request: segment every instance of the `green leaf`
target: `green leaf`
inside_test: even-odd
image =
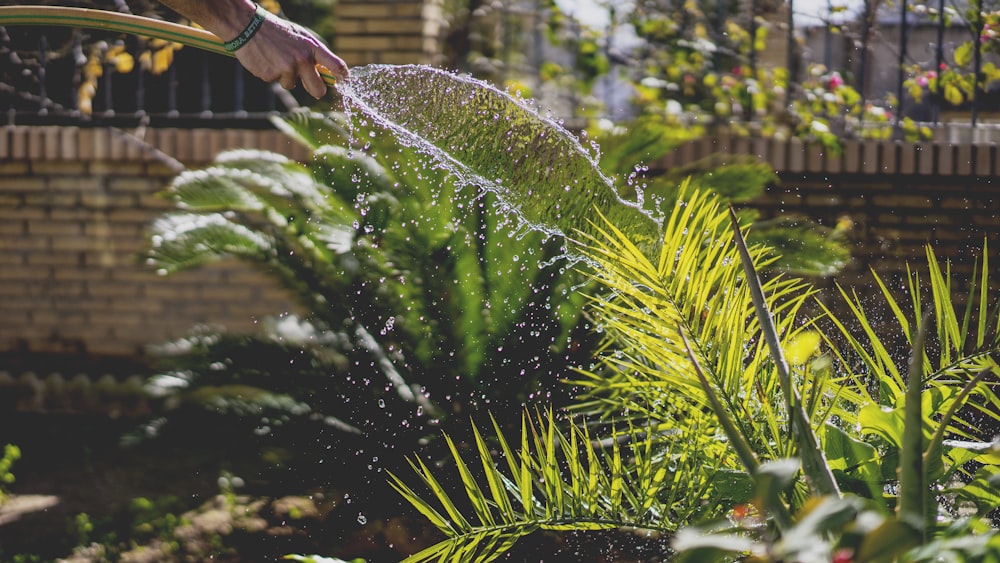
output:
[[[950,104],[954,106],[960,106],[964,101],[964,96],[961,89],[950,83],[946,83],[944,86],[944,99]]]
[[[903,409],[888,409],[875,404],[868,404],[863,407],[858,416],[862,434],[874,434],[882,438],[894,447],[899,448],[903,442],[904,424]]]
[[[308,148],[314,150],[324,145],[339,144],[350,137],[347,131],[346,125],[338,114],[318,114],[304,109],[290,112],[282,116],[274,116],[270,118],[271,123],[278,129],[294,140]]]
[[[965,42],[956,47],[953,53],[953,58],[956,65],[964,67],[969,65],[972,62],[975,46],[970,40],[969,42]]]
[[[671,542],[671,548],[678,553],[677,562],[696,563],[711,561],[726,561],[750,553],[762,551],[763,547],[758,544],[752,539],[744,535],[731,533],[717,533],[692,527],[679,530]]]
[[[991,465],[980,468],[970,482],[965,485],[953,490],[959,499],[975,503],[978,515],[985,515],[1000,506],[1000,467]]]
[[[742,504],[750,502],[753,498],[754,482],[751,476],[746,472],[723,469],[713,473],[710,483],[713,489],[718,496],[735,504]]]
[[[897,519],[887,519],[874,530],[865,536],[857,550],[854,561],[858,563],[864,563],[880,561],[890,561],[921,543],[923,522],[912,523]]]
[[[765,506],[770,507],[779,506],[782,502],[782,493],[793,483],[800,468],[800,461],[793,459],[785,459],[761,463],[754,475],[754,496]]]
[[[862,508],[862,503],[855,497],[836,498],[826,496],[811,499],[811,503],[801,511],[794,526],[786,532],[775,548],[782,560],[795,561],[803,561],[817,557],[819,551],[832,551],[829,546],[828,539],[844,528],[853,524]],[[810,557],[801,557],[806,553]]]
[[[824,277],[833,275],[842,269],[850,259],[850,250],[844,243],[840,234],[836,231],[800,217],[785,215],[776,219],[755,223],[748,234],[748,239],[772,249],[781,258],[777,266],[781,270],[799,275]]]
[[[850,479],[852,484],[859,484],[864,487],[864,491],[858,491],[856,487],[851,487],[855,492],[862,493],[869,498],[878,500],[882,499],[882,473],[879,463],[879,454],[875,447],[865,442],[852,437],[837,426],[828,423],[823,426],[823,444],[830,468],[843,479]]]

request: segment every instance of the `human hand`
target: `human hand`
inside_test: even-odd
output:
[[[260,31],[235,53],[237,58],[249,72],[267,82],[277,82],[284,88],[290,90],[300,81],[307,92],[315,98],[320,98],[327,92],[327,86],[316,65],[321,65],[336,78],[342,80],[348,78],[350,72],[345,62],[302,26],[268,13]]]
[[[348,66],[310,32],[303,27],[259,8],[252,0],[159,0],[164,4],[202,26],[224,40],[237,37],[239,44],[229,48],[245,68],[257,77],[269,82],[278,82],[285,88],[291,90],[300,80],[308,93],[317,98],[321,97],[327,92],[327,87],[316,66],[321,65],[337,79],[346,79],[349,75]],[[263,15],[264,21],[253,34],[246,22],[258,22],[256,13]]]

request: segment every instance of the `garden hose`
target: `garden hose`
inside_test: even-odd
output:
[[[224,48],[224,41],[208,31],[173,23],[130,14],[85,8],[50,6],[18,6],[0,6],[0,26],[55,26],[79,28],[87,28],[124,33],[165,40],[223,55],[236,56]],[[333,86],[337,80],[324,67],[318,66],[319,73],[327,84]]]

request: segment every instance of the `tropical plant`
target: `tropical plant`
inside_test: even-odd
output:
[[[163,194],[178,206],[153,224],[149,264],[168,274],[231,256],[251,262],[277,278],[299,302],[304,313],[267,322],[262,336],[234,336],[205,329],[158,349],[165,373],[152,379],[149,386],[171,406],[217,419],[225,414],[230,423],[209,425],[223,429],[234,423],[259,434],[301,441],[304,426],[334,427],[382,443],[412,443],[427,432],[424,424],[481,401],[498,406],[519,405],[543,383],[564,375],[572,334],[579,323],[582,297],[568,289],[580,281],[551,260],[560,250],[537,233],[521,232],[495,208],[492,198],[457,191],[444,171],[420,166],[412,151],[375,134],[377,125],[347,133],[342,116],[302,113],[277,122],[291,137],[313,149],[313,160],[303,165],[269,152],[233,151],[221,154],[210,168],[180,174]],[[364,147],[348,145],[351,138],[365,139]]]
[[[561,431],[552,417],[524,425],[519,450],[514,450],[497,431],[502,472],[482,436],[475,439],[483,478],[474,477],[461,450],[453,449],[467,513],[423,463],[414,466],[422,481],[431,488],[433,504],[394,476],[394,485],[448,537],[407,561],[493,560],[521,537],[540,529],[571,530],[638,528],[673,535],[672,547],[691,561],[744,554],[776,560],[829,561],[837,552],[858,561],[889,560],[917,547],[912,557],[924,558],[947,551],[997,552],[994,532],[985,518],[999,505],[997,449],[985,428],[995,427],[997,394],[993,390],[1000,344],[993,331],[1000,318],[984,304],[963,317],[952,313],[950,284],[931,259],[933,314],[920,321],[907,377],[874,334],[869,316],[856,308],[854,321],[864,326],[864,340],[835,329],[839,345],[819,354],[818,319],[795,320],[809,294],[798,280],[778,278],[761,286],[776,314],[773,328],[763,321],[771,312],[754,314],[752,273],[741,279],[738,255],[724,232],[725,218],[710,197],[684,193],[684,219],[667,225],[663,249],[649,258],[614,227],[585,251],[598,267],[595,278],[612,290],[613,298],[595,299],[596,314],[608,340],[607,353],[574,384],[587,390],[573,407],[582,417]],[[925,345],[932,319],[938,328],[932,349]],[[994,422],[968,422],[972,412]],[[915,325],[900,313],[903,330]],[[903,310],[890,298],[892,311]]]
[[[890,297],[887,305],[912,345],[908,370],[875,330],[872,315],[850,298],[848,308],[863,337],[832,313],[805,315],[815,299],[811,287],[788,275],[761,280],[757,270],[775,259],[767,247],[743,242],[745,224],[718,196],[683,184],[650,239],[651,228],[622,201],[605,195],[612,187],[586,151],[573,149],[563,130],[492,89],[460,79],[428,88],[447,75],[431,71],[380,69],[359,76],[365,115],[388,124],[474,185],[499,194],[531,223],[559,230],[601,291],[590,297],[598,331],[605,337],[601,355],[570,384],[583,391],[571,410],[573,422],[548,415],[527,415],[515,450],[497,423],[490,438],[474,427],[471,447],[447,440],[460,477],[454,492],[422,458],[411,464],[430,492],[429,501],[394,474],[393,484],[447,539],[412,556],[408,561],[489,561],[509,550],[520,538],[537,531],[637,528],[674,537],[673,548],[684,553],[744,554],[817,560],[841,553],[864,561],[896,557],[915,547],[914,558],[951,549],[992,550],[992,531],[983,519],[997,505],[991,482],[996,447],[965,412],[977,412],[997,421],[997,397],[989,380],[998,370],[1000,312],[987,303],[987,279],[983,273],[963,315],[954,313],[951,276],[930,259],[931,301],[925,308],[915,276],[907,298],[911,312]],[[535,198],[563,185],[599,190],[588,199],[598,211],[588,216],[576,206],[537,208]],[[395,85],[419,82],[412,91],[445,93],[427,114],[406,113],[408,97],[378,97],[389,80]],[[465,129],[465,121],[489,114],[516,139],[536,139],[528,155],[494,138],[491,124]],[[686,525],[719,522],[739,534],[703,533]],[[982,531],[973,547],[948,540],[957,530]],[[583,174],[579,181],[566,180],[567,170]],[[555,169],[544,159],[554,157],[564,166]],[[449,96],[477,104],[448,104]],[[951,498],[973,498],[974,508]],[[518,167],[496,157],[509,154]]]

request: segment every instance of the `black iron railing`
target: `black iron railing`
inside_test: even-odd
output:
[[[134,37],[104,37],[88,31],[51,28],[0,28],[0,124],[97,124],[142,122],[178,126],[193,126],[210,121],[217,127],[221,121],[238,122],[242,128],[266,127],[268,116],[299,106],[300,95],[263,82],[246,72],[235,59],[197,50],[150,42]]]

